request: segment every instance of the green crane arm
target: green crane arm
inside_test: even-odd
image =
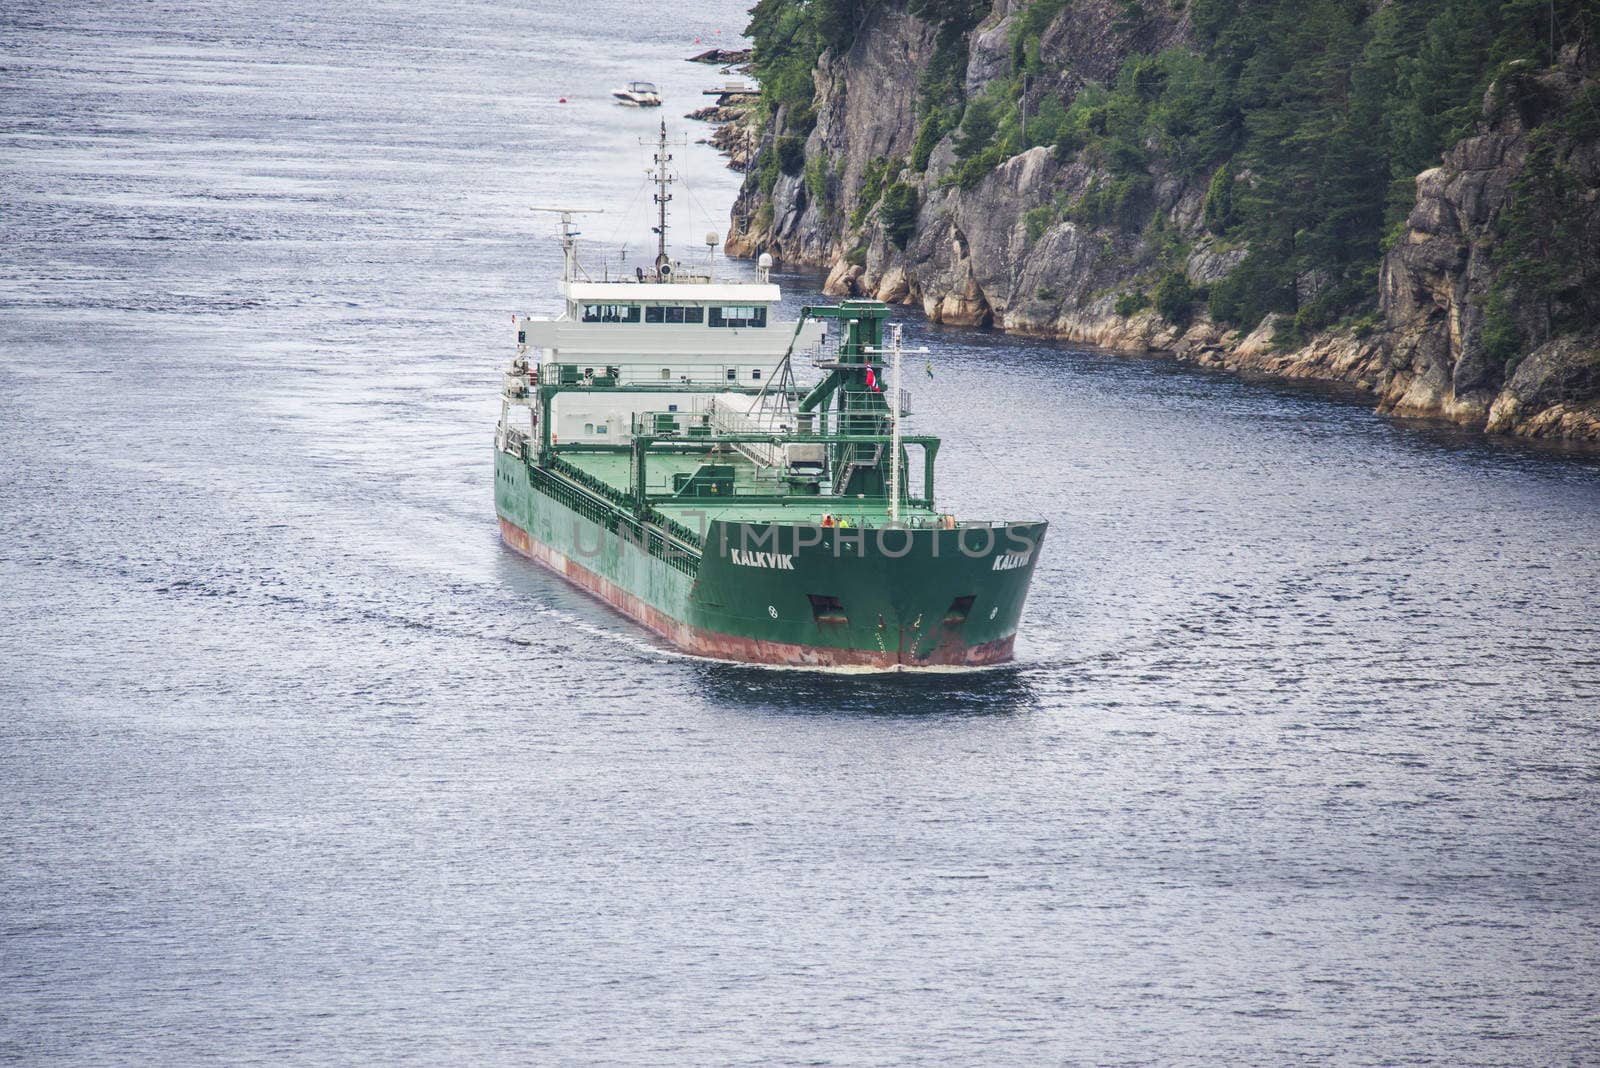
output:
[[[883,323],[889,316],[890,310],[886,304],[873,300],[846,300],[835,306],[806,306],[801,309],[801,320],[838,320],[846,325],[840,349],[840,362],[844,364],[865,364],[868,360],[868,350],[881,348]],[[825,404],[848,380],[846,369],[836,367],[803,398],[798,407],[799,412],[809,412]]]
[[[810,412],[820,406],[825,406],[833,394],[842,385],[842,377],[838,370],[830,372],[799,402],[798,411],[803,413]]]

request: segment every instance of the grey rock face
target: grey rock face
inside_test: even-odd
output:
[[[1559,338],[1540,347],[1523,359],[1490,410],[1488,428],[1492,432],[1593,441],[1600,437],[1600,339],[1600,333]]]
[[[1408,234],[1385,258],[1380,279],[1380,306],[1389,329],[1389,378],[1381,392],[1383,410],[1411,414],[1440,414],[1469,424],[1510,431],[1529,423],[1524,414],[1534,407],[1575,401],[1574,390],[1600,396],[1600,384],[1575,369],[1586,359],[1600,367],[1600,352],[1594,343],[1561,339],[1530,356],[1509,383],[1504,363],[1490,358],[1483,345],[1484,310],[1499,273],[1493,255],[1500,239],[1496,225],[1513,197],[1513,186],[1528,156],[1530,135],[1517,108],[1491,109],[1480,131],[1447,150],[1442,165],[1417,176],[1417,201],[1407,221]],[[1541,93],[1554,98],[1575,91],[1568,78],[1559,73],[1540,76]],[[1594,189],[1597,174],[1584,172],[1594,144],[1570,146],[1575,168]],[[1600,217],[1600,204],[1592,200],[1594,214]],[[1546,382],[1562,383],[1554,393]]]
[[[1021,0],[997,0],[993,9],[974,31],[969,42],[969,56],[965,80],[965,90],[969,98],[981,93],[986,85],[999,78],[1009,77],[1012,71],[1012,54],[1011,35],[1014,14],[1027,5]]]
[[[1208,285],[1224,280],[1248,255],[1248,247],[1241,245],[1229,247],[1220,247],[1214,238],[1206,237],[1194,246],[1186,260],[1185,271],[1191,281],[1200,285]]]
[[[1581,369],[1586,359],[1600,364],[1595,342],[1570,342],[1529,356],[1509,383],[1505,364],[1486,355],[1482,341],[1485,305],[1496,278],[1495,229],[1528,153],[1530,112],[1548,116],[1578,89],[1576,69],[1535,78],[1528,105],[1491,112],[1479,129],[1417,178],[1417,199],[1404,237],[1382,263],[1378,285],[1382,321],[1376,330],[1320,334],[1292,353],[1274,349],[1270,322],[1243,337],[1209,321],[1200,303],[1181,327],[1119,298],[1151,293],[1165,268],[1155,245],[1163,231],[1189,243],[1183,269],[1193,286],[1219,284],[1246,258],[1247,247],[1224,244],[1203,229],[1203,206],[1209,174],[1189,180],[1154,169],[1147,208],[1127,225],[1084,225],[1066,210],[1106,175],[1084,158],[1061,159],[1045,147],[1018,154],[965,190],[949,180],[958,163],[951,134],[933,148],[925,174],[900,176],[918,191],[917,225],[903,249],[889,239],[876,210],[857,210],[868,170],[876,160],[909,157],[917,135],[916,85],[936,46],[935,31],[897,5],[875,8],[845,56],[825,55],[816,70],[816,124],[804,147],[811,178],[784,176],[764,199],[751,175],[736,207],[730,252],[770,251],[787,262],[830,267],[829,290],[919,305],[930,318],[1133,349],[1159,348],[1210,366],[1343,381],[1377,393],[1383,411],[1446,417],[1507,432],[1600,437],[1600,421],[1587,422],[1582,391],[1596,387]],[[1132,19],[1123,0],[1073,0],[1041,35],[1039,51],[1054,74],[1029,86],[1030,108],[1051,94],[1064,105],[1087,83],[1111,81],[1127,57],[1188,40],[1187,14],[1164,9]],[[970,36],[965,83],[969,98],[1012,71],[1011,31],[1026,0],[998,0]],[[1566,161],[1587,185],[1595,225],[1600,228],[1600,143],[1568,145]],[[1310,303],[1330,284],[1326,272],[1311,271],[1294,279],[1300,299]],[[784,115],[764,135],[763,152],[786,133]],[[1540,405],[1563,414],[1541,420]]]
[[[781,177],[768,200],[748,181],[737,200],[727,248],[736,255],[767,251],[786,263],[827,266],[845,252],[849,217],[856,207],[866,170],[876,158],[908,157],[916,139],[915,93],[921,72],[933,55],[935,30],[899,7],[877,7],[857,35],[853,47],[841,57],[824,53],[813,76],[818,92],[814,108],[816,124],[805,141],[805,159],[817,172],[826,195],[815,197],[801,176]],[[789,116],[781,116],[763,136],[764,150],[788,133]],[[772,223],[765,231],[757,223],[762,203],[770,204]]]

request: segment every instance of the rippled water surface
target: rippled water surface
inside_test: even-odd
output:
[[[740,5],[366,4],[8,3],[0,14],[0,1059],[27,1064],[896,1063],[1562,1064],[1596,1060],[1600,1007],[1600,461],[1378,419],[1359,401],[971,332],[912,328],[933,350],[934,378],[916,372],[917,430],[944,433],[943,502],[968,515],[1051,521],[1014,668],[967,676],[861,678],[773,672],[682,659],[497,544],[489,444],[511,312],[550,312],[559,256],[535,204],[608,208],[584,221],[600,255],[644,248],[641,137],[656,117],[608,104],[608,89],[631,76],[661,81],[676,119],[718,75],[680,60],[742,28]],[[703,145],[680,147],[684,248],[723,223],[737,181]],[[815,293],[815,278],[792,278],[794,304]]]

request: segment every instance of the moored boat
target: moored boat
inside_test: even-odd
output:
[[[658,88],[654,83],[643,81],[630,81],[625,87],[614,90],[612,94],[620,102],[629,106],[648,107],[660,106],[662,101]]]

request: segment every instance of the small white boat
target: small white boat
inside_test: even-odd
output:
[[[630,81],[626,88],[614,90],[613,95],[620,103],[631,106],[646,107],[660,106],[662,102],[658,89],[654,83],[642,81]]]

